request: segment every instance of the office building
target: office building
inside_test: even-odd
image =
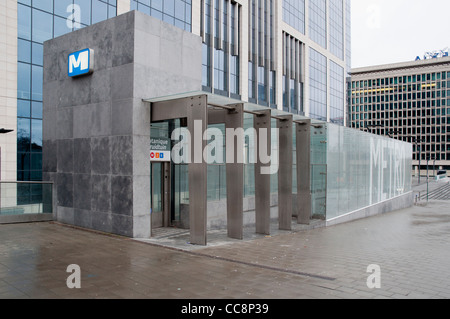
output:
[[[450,57],[441,57],[402,63],[352,69],[352,82],[350,90],[351,98],[349,110],[349,125],[353,128],[371,132],[375,134],[386,136],[413,144],[413,165],[418,171],[419,163],[424,174],[428,160],[430,172],[450,168]]]

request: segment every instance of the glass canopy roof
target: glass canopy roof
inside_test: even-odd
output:
[[[213,94],[208,92],[200,91],[192,91],[188,92],[165,96],[144,99],[145,102],[155,103],[160,102],[192,97],[202,95],[206,95],[208,99],[208,103],[215,105],[219,105],[224,106],[235,104],[244,104],[244,111],[256,112],[260,110],[265,110],[269,109],[268,107],[262,106],[254,103],[246,102],[240,100],[234,99],[219,95]],[[307,117],[295,114],[290,113],[276,109],[270,108],[271,111],[273,116],[293,115],[293,120],[296,121],[308,119]],[[324,122],[319,120],[311,119],[313,124],[327,124]]]

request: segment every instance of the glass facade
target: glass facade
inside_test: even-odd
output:
[[[313,49],[311,47],[310,52],[310,117],[319,120],[326,121],[327,119],[327,58]]]
[[[389,136],[395,139],[413,143],[413,160],[418,161],[420,158],[424,166],[427,159],[439,161],[448,161],[450,157],[450,105],[448,71],[438,72],[416,73],[403,76],[378,77],[368,80],[353,80],[351,86],[351,103],[349,109],[351,127],[362,130],[366,130],[379,135]]]
[[[302,71],[304,63],[303,55],[304,45],[294,37],[288,34],[283,32],[283,88],[282,86],[283,94],[283,110],[291,113],[304,115],[303,88],[303,84]]]
[[[345,110],[345,90],[344,73],[344,69],[340,66],[332,61],[330,61],[330,122],[344,126]]]
[[[25,182],[21,182],[0,182],[0,194],[1,198],[0,207],[0,217],[4,216],[38,214],[53,214],[53,186],[51,183]]]
[[[326,121],[328,117],[333,124],[346,125],[346,105],[348,105],[348,99],[346,87],[346,80],[350,78],[351,64],[351,0],[327,0],[310,1],[306,4],[304,0],[283,0],[283,21],[305,35],[305,29],[309,28],[309,38],[329,52],[312,48],[307,44],[303,43],[293,35],[289,36],[300,43],[300,52],[293,55],[289,51],[296,50],[298,43],[293,44],[288,43],[293,39],[287,39],[283,43],[283,58],[284,67],[298,68],[299,77],[292,73],[288,74],[283,70],[282,90],[283,94],[283,110],[301,114],[307,114],[304,110],[304,104],[309,102],[309,117]],[[309,101],[303,101],[303,95],[304,85],[303,81],[304,64],[309,68],[310,72],[308,88],[310,95]],[[309,61],[305,61],[302,52],[307,49],[310,53]],[[284,32],[283,41],[288,33]],[[345,68],[341,67],[345,64]]]
[[[327,0],[315,0],[313,1],[309,1],[309,26],[310,38],[318,44],[322,46],[323,48],[327,48]]]
[[[344,6],[343,0],[329,0],[329,48],[332,54],[338,57],[339,59],[344,60],[344,22],[343,18]]]
[[[301,33],[305,34],[305,0],[283,0],[283,20],[288,24],[293,27]]]
[[[311,127],[310,153],[311,189],[311,218],[315,219],[330,220],[409,193],[412,189],[411,178],[412,148],[411,144],[357,131],[340,125],[313,120]],[[223,145],[223,161],[208,163],[207,174],[207,200],[211,202],[226,201],[227,195],[226,164],[222,164],[226,156],[225,124],[218,125],[209,125],[209,129],[219,130],[223,139],[219,145]],[[188,169],[186,164],[172,164],[172,189],[173,221],[178,220],[182,204],[189,204]],[[255,135],[247,134],[245,138],[244,187],[244,198],[248,199],[255,196],[255,166],[251,157],[255,150]],[[151,124],[152,136],[170,137],[173,129],[180,127],[180,120]],[[293,140],[293,165],[292,169],[293,183],[292,193],[297,194],[296,139],[297,126],[292,128]],[[272,119],[271,149],[273,155],[278,153],[277,119]],[[244,117],[244,129],[247,133],[254,126],[254,115],[246,113]],[[275,196],[278,192],[278,174],[272,174],[270,180],[270,193]],[[244,109],[254,111],[262,109],[254,104],[246,104]],[[291,114],[277,110],[272,114],[278,116]],[[294,120],[301,121],[305,118],[294,114]],[[214,140],[211,136],[207,144]],[[221,209],[227,206],[217,205]],[[160,198],[155,198],[157,205]],[[159,197],[159,189],[155,194]],[[173,141],[173,145],[180,141]]]
[[[351,0],[345,0],[345,41],[346,45],[345,50],[345,56],[347,68],[346,73],[347,71],[348,77],[350,77],[351,67]]]
[[[17,69],[18,73],[17,92],[18,117],[17,166],[17,180],[22,181],[42,181],[42,97],[43,75],[43,42],[100,21],[107,19],[116,15],[116,0],[19,0],[17,6],[18,16],[18,64]]]
[[[274,0],[252,0],[250,4],[249,13],[249,57],[248,68],[249,72],[248,87],[248,100],[254,103],[269,107],[276,108],[276,81],[274,81],[276,75],[274,54],[275,46],[275,35]]]
[[[184,30],[191,32],[192,26],[192,0],[130,0],[130,9],[142,12],[178,27]]]
[[[208,92],[213,92],[220,95],[235,97],[240,99],[240,66],[239,47],[240,35],[239,4],[233,2],[228,0],[206,0],[202,9],[202,31],[203,44],[202,67],[202,85],[204,90]]]
[[[370,134],[363,134],[350,128],[328,124],[327,129],[327,188],[326,192],[327,220],[335,218],[343,215],[396,197],[407,193],[411,191],[412,148],[410,144]]]
[[[326,146],[327,138],[327,130],[325,125],[315,125],[311,127],[311,214],[314,219],[326,219],[326,211],[327,207],[326,203],[327,185],[327,144]]]

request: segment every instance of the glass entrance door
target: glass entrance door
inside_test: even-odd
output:
[[[151,185],[152,189],[151,193],[152,211],[152,228],[169,227],[170,225],[170,163],[160,162],[152,162],[151,165]]]
[[[162,180],[162,169],[163,163],[152,163],[152,211],[153,213],[162,212],[163,197],[163,193],[162,189],[163,185]]]

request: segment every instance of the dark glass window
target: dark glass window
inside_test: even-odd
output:
[[[31,97],[31,66],[30,64],[20,63],[19,61],[18,66],[18,98],[26,99],[30,99]]]
[[[237,56],[231,56],[230,59],[230,92],[237,95],[239,94],[239,57]]]
[[[18,42],[18,61],[27,63],[31,63],[31,42],[24,40],[19,39]]]
[[[53,20],[51,14],[44,12],[39,10],[33,9],[32,20],[32,40],[35,42],[43,43],[43,42],[52,38],[53,36]]]
[[[18,37],[27,40],[31,40],[31,8],[20,4],[18,4]]]
[[[17,103],[17,116],[20,117],[31,117],[31,112],[30,101],[28,100],[18,100]]]

